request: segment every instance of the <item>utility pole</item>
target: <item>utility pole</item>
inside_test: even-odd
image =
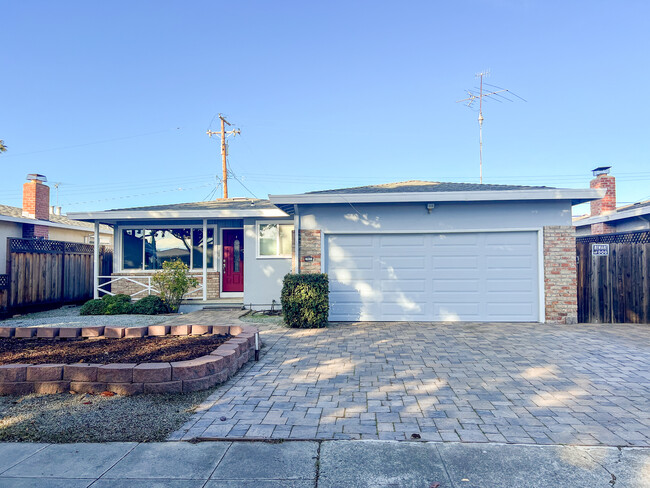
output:
[[[525,100],[509,90],[498,87],[494,85],[485,84],[491,87],[497,88],[497,90],[485,93],[483,90],[483,78],[489,76],[489,71],[484,71],[477,74],[476,77],[480,78],[480,83],[478,95],[467,89],[468,96],[469,97],[458,101],[455,103],[463,102],[467,102],[467,106],[471,108],[474,102],[477,100],[479,101],[479,113],[478,117],[479,127],[479,168],[480,184],[483,184],[482,159],[482,130],[484,118],[482,112],[482,102],[485,97],[501,103],[500,98],[511,102],[514,101],[501,94],[506,92],[518,98],[523,101]],[[492,98],[495,96],[500,97],[498,98]]]
[[[227,165],[227,147],[226,138],[230,135],[240,135],[241,133],[240,129],[235,129],[227,131],[225,129],[225,125],[232,126],[220,113],[219,116],[221,123],[221,127],[220,131],[215,131],[207,130],[207,134],[211,137],[214,135],[219,135],[221,139],[222,170],[223,174],[222,184],[223,188],[223,199],[227,199],[228,195],[227,178],[228,178]]]

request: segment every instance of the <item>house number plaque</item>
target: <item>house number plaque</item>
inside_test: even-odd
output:
[[[595,256],[608,256],[609,254],[609,244],[592,244],[592,255]]]

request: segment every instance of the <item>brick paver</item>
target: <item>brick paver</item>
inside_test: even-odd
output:
[[[172,435],[172,439],[209,438],[334,439],[419,439],[445,441],[636,446],[650,446],[650,327],[642,325],[452,324],[410,323],[365,323],[361,324],[335,324],[325,329],[309,330],[266,329],[261,333],[266,344],[260,362],[251,363],[209,398],[188,423]]]

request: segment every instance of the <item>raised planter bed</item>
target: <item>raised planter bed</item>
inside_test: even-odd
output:
[[[78,363],[72,364],[9,364],[0,366],[0,395],[22,395],[32,393],[51,394],[72,391],[79,393],[97,393],[108,391],[122,395],[131,395],[141,393],[183,393],[203,390],[225,381],[254,356],[256,328],[249,326],[220,326],[190,325],[170,326],[161,325],[155,326],[130,328],[100,327],[70,328],[0,327],[0,338],[23,337],[28,338],[41,337],[45,339],[86,337],[96,341],[105,338],[121,339],[127,337],[202,335],[211,334],[229,334],[233,337],[206,355],[191,360],[167,362],[119,363],[101,364]]]

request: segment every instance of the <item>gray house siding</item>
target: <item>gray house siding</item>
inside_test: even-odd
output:
[[[300,205],[300,230],[320,230],[324,233],[349,232],[374,232],[378,233],[396,231],[403,232],[475,230],[541,228],[545,226],[556,226],[571,225],[571,204],[566,201],[547,201],[549,202],[491,203],[437,203],[429,215],[425,203],[384,204]]]
[[[22,224],[10,222],[4,222],[0,221],[0,274],[6,274],[6,262],[7,256],[6,254],[7,238],[11,237],[18,238],[22,238]]]
[[[278,309],[280,305],[280,297],[283,279],[286,274],[291,272],[291,258],[262,258],[257,256],[257,223],[265,223],[277,221],[291,221],[286,219],[268,219],[246,218],[244,222],[244,306],[252,305],[253,309],[268,309],[275,299]]]

